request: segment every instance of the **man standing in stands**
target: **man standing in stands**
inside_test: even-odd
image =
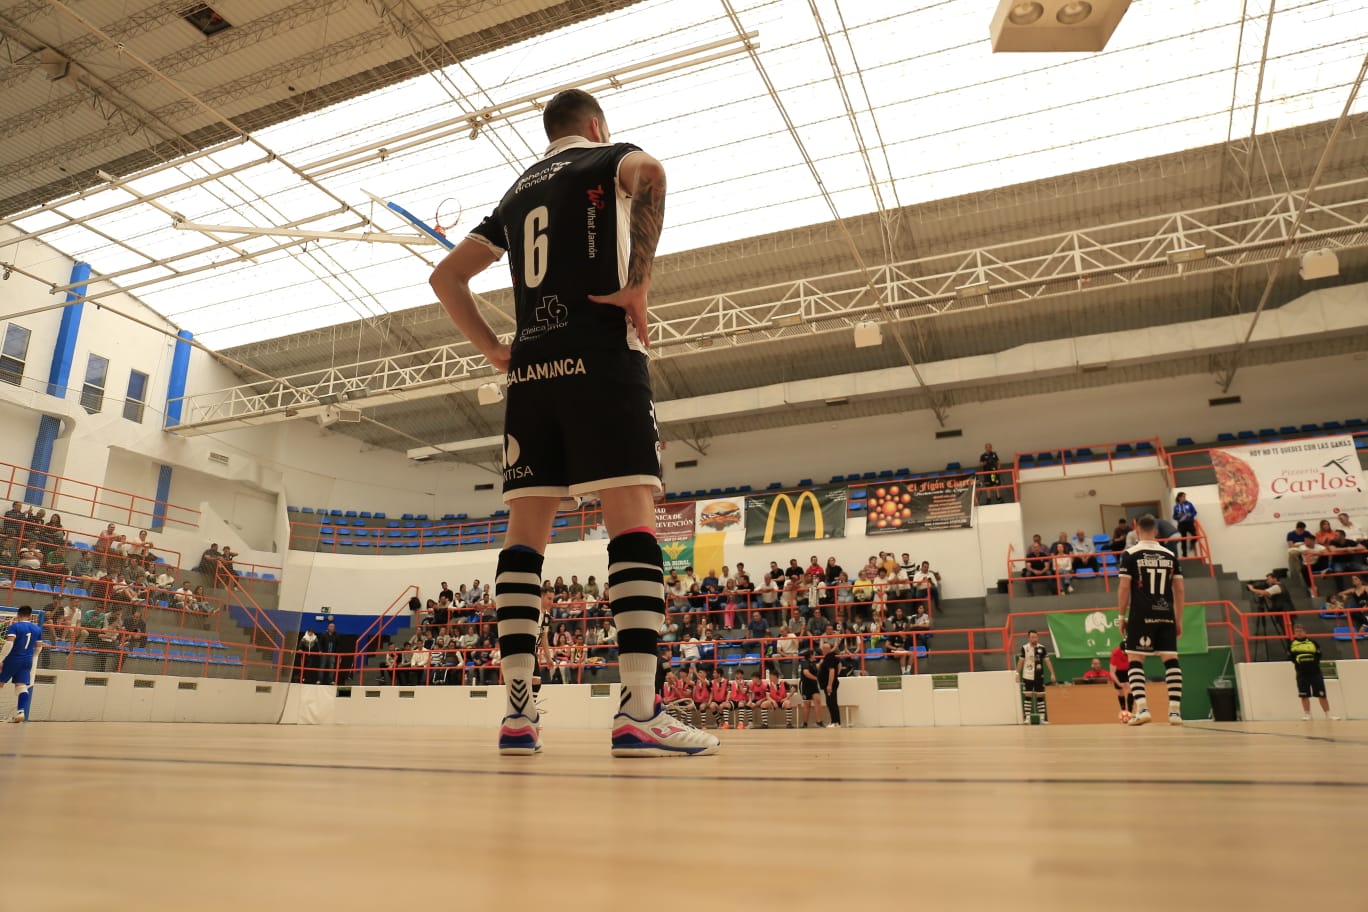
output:
[[[340,672],[339,668],[341,647],[335,623],[329,622],[325,632],[319,639],[320,650],[322,654],[323,672],[322,679],[324,683],[337,683]]]
[[[1181,549],[1181,555],[1186,558],[1189,553],[1190,544],[1194,554],[1196,550],[1196,542],[1189,539],[1194,539],[1197,534],[1196,523],[1198,512],[1195,506],[1189,501],[1185,492],[1179,492],[1176,497],[1172,515],[1174,520],[1177,524],[1177,530],[1182,539],[1178,544]]]
[[[541,751],[539,712],[529,692],[539,620],[543,554],[561,500],[598,494],[608,532],[608,597],[618,635],[621,703],[613,722],[611,753],[618,758],[715,754],[721,742],[666,713],[657,706],[654,679],[659,632],[665,611],[662,554],[655,533],[654,497],[662,491],[659,436],[649,378],[647,306],[656,247],[663,225],[666,182],[662,164],[633,145],[611,143],[603,110],[590,94],[573,88],[554,95],[541,112],[550,147],[508,190],[495,209],[439,265],[429,281],[452,321],[497,370],[506,371],[504,500],[511,506],[505,545],[498,558],[494,588],[507,707],[498,742],[503,755],[530,755]],[[512,272],[517,326],[511,344],[499,340],[478,309],[468,283],[508,252]]]
[[[984,451],[979,458],[979,471],[977,483],[980,487],[986,489],[983,503],[990,497],[994,503],[1001,503],[1001,484],[999,472],[999,455],[995,452],[991,443],[986,443]]]

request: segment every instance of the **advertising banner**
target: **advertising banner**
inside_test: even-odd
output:
[[[655,503],[656,538],[661,542],[689,540],[694,536],[696,507],[694,502],[685,502],[681,503]]]
[[[883,484],[870,484],[867,489],[868,500],[866,535],[878,535],[904,532],[940,530],[971,527],[976,475],[970,472],[964,474]]]
[[[1047,621],[1056,656],[1063,658],[1108,658],[1113,650],[1122,643],[1119,626],[1118,611],[1112,609],[1089,612],[1062,612],[1048,614]],[[1205,605],[1186,605],[1183,614],[1183,631],[1178,643],[1179,654],[1206,653],[1208,648]]]
[[[744,509],[745,539],[746,544],[767,544],[779,540],[812,540],[844,537],[848,492],[845,487],[828,487],[766,495],[746,496]]]
[[[1223,519],[1227,525],[1294,522],[1303,519],[1314,528],[1315,521],[1342,512],[1361,516],[1368,504],[1353,438],[1348,435],[1211,450],[1211,457],[1217,480]]]

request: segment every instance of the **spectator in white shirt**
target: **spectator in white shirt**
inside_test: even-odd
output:
[[[1338,514],[1337,520],[1347,539],[1362,545],[1368,546],[1368,535],[1361,529],[1354,524],[1349,514],[1343,512]]]
[[[1083,529],[1079,529],[1070,543],[1074,557],[1075,569],[1089,569],[1096,572],[1100,569],[1095,552],[1095,547],[1091,537],[1086,534]]]
[[[1304,581],[1310,588],[1311,582],[1310,573],[1323,571],[1328,564],[1328,553],[1326,547],[1317,542],[1315,535],[1308,532],[1304,537],[1302,543],[1291,551],[1297,554],[1301,562],[1301,568]]]
[[[929,561],[923,561],[913,578],[914,597],[919,598],[929,598],[933,607],[938,611],[940,607],[940,591],[941,575],[930,568]]]
[[[1074,560],[1072,556],[1067,550],[1067,545],[1062,542],[1055,542],[1052,551],[1057,592],[1061,596],[1075,591],[1072,583],[1074,576]]]

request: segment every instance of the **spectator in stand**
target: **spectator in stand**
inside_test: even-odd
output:
[[[789,566],[784,571],[785,578],[796,579],[803,577],[804,572],[803,568],[799,566],[799,562],[795,557],[789,560]]]
[[[1127,539],[1132,530],[1128,519],[1124,516],[1118,519],[1117,524],[1112,533],[1108,547],[1108,551],[1117,552],[1124,551],[1127,546]]]
[[[765,612],[770,616],[779,608],[779,602],[781,594],[780,583],[771,575],[767,574],[762,579],[756,590],[761,610]],[[792,607],[791,604],[784,607]]]
[[[889,582],[887,572],[881,567],[873,581],[870,605],[870,617],[875,624],[881,624],[883,619],[888,614]]]
[[[174,583],[174,578],[169,571],[168,567],[163,564],[158,574],[154,579],[152,584],[157,590],[168,591]]]
[[[41,554],[37,548],[27,543],[20,545],[15,565],[20,571],[29,571],[19,573],[19,579],[31,583],[38,582],[42,565]]]
[[[219,549],[217,543],[213,543],[202,553],[200,561],[196,567],[196,571],[203,574],[211,575],[216,573],[222,559],[222,554]],[[112,533],[115,527],[111,523],[107,531]],[[100,539],[104,542],[104,533],[102,533]]]
[[[63,548],[68,544],[66,534],[60,515],[53,513],[47,523],[36,535],[41,543],[39,547],[48,548]]]
[[[1089,569],[1095,572],[1100,570],[1099,560],[1095,553],[1095,548],[1091,537],[1086,534],[1084,530],[1079,529],[1070,543],[1070,547],[1073,553],[1075,561],[1075,569]]]
[[[1327,569],[1329,564],[1328,551],[1325,546],[1318,542],[1315,535],[1308,532],[1299,547],[1292,550],[1300,560],[1303,579],[1309,589],[1312,585],[1311,574],[1323,572]]]
[[[1195,554],[1195,541],[1189,541],[1190,538],[1194,539],[1197,534],[1196,523],[1198,512],[1195,506],[1189,501],[1185,492],[1179,492],[1176,496],[1175,502],[1172,512],[1172,517],[1177,526],[1178,533],[1184,539],[1177,543],[1183,557],[1188,557],[1190,544],[1193,548]]]
[[[977,480],[978,487],[985,489],[982,503],[986,503],[990,497],[993,503],[1001,503],[1001,481],[999,471],[1000,462],[999,455],[993,448],[992,443],[985,443],[984,451],[979,458],[979,472]]]
[[[1053,545],[1052,558],[1057,594],[1061,596],[1075,591],[1073,586],[1074,572],[1074,561],[1072,555],[1067,549],[1067,543],[1057,542]]]
[[[939,612],[941,600],[941,575],[930,567],[929,561],[923,561],[912,581],[915,598],[928,599],[935,610]]]
[[[1298,521],[1293,530],[1286,533],[1286,540],[1289,551],[1297,549],[1301,544],[1308,533],[1306,522]]]
[[[337,633],[335,623],[329,621],[324,634],[318,638],[323,661],[322,683],[345,683],[344,676],[346,671],[342,667],[342,646],[340,638]]]
[[[296,665],[299,682],[305,684],[318,684],[318,670],[321,664],[321,648],[318,637],[310,627],[300,638],[296,651],[297,655]]]
[[[1340,524],[1337,531],[1343,531],[1346,538],[1363,546],[1368,547],[1368,534],[1354,524],[1349,514],[1341,512],[1337,516],[1337,520]]]
[[[1332,596],[1327,602],[1327,608],[1331,610],[1349,610],[1349,624],[1358,632],[1368,632],[1368,587],[1363,576],[1355,575],[1350,578],[1348,588]]]
[[[854,591],[853,586],[847,574],[843,571],[839,574],[833,589],[833,617],[846,616],[852,609],[854,601]],[[812,621],[816,621],[820,613],[815,611]],[[809,628],[813,629],[814,625],[810,621]]]
[[[49,582],[56,587],[62,584],[67,571],[65,548],[58,546],[47,551],[44,569],[46,573],[57,576]]]
[[[131,649],[140,649],[145,647],[147,639],[146,635],[147,629],[141,608],[134,606],[128,618],[123,621],[123,628],[127,635],[124,648]]]
[[[747,626],[750,638],[745,645],[747,653],[761,654],[764,646],[764,640],[768,637],[769,631],[768,623],[760,611],[752,611]]]
[[[818,556],[814,554],[810,557],[808,566],[804,572],[806,576],[813,577],[824,576],[825,571],[819,561]]]
[[[873,578],[879,571],[875,570],[871,573],[867,567],[860,571],[859,578],[852,584],[851,591],[853,601],[852,606],[852,616],[858,617],[867,616],[873,599],[874,591]]]
[[[1040,534],[1036,534],[1027,550],[1023,569],[1021,574],[1026,583],[1028,596],[1033,596],[1035,582],[1053,574],[1049,553],[1043,545]]]
[[[1295,607],[1289,594],[1274,573],[1270,572],[1265,577],[1265,586],[1261,588],[1255,584],[1247,584],[1247,590],[1260,599],[1260,612],[1273,612],[1281,616],[1272,618],[1274,626],[1282,635],[1286,636],[1286,628],[1282,622],[1287,613],[1294,611]]]
[[[930,642],[934,635],[926,632],[931,628],[931,618],[925,604],[918,604],[917,611],[908,628],[914,631],[913,637],[914,645],[929,649]]]
[[[1326,547],[1330,553],[1329,568],[1331,574],[1348,574],[1368,572],[1368,565],[1364,562],[1365,552],[1363,546],[1347,537],[1345,529],[1339,528],[1334,530],[1334,536]],[[1349,583],[1347,576],[1334,576],[1333,581],[1335,590],[1339,591],[1345,588]]]
[[[26,518],[26,514],[21,501],[14,501],[10,510],[4,512],[3,527],[3,535],[17,537],[21,535]]]
[[[828,605],[834,600],[834,592],[829,588],[834,586],[844,573],[843,569],[834,556],[830,556],[827,561],[824,571],[824,581],[828,587]]]
[[[1318,544],[1328,546],[1334,538],[1334,528],[1328,519],[1323,519],[1318,522],[1318,529],[1315,534],[1315,538]]]
[[[149,533],[145,530],[139,530],[137,539],[128,545],[128,552],[129,556],[139,559],[147,558],[150,559],[154,548],[153,543],[149,537]]]

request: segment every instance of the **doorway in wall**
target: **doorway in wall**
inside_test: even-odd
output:
[[[1162,515],[1160,503],[1156,501],[1139,501],[1120,504],[1104,504],[1099,507],[1101,515],[1101,527],[1105,532],[1114,529],[1118,518],[1124,515],[1131,524],[1140,517],[1149,514],[1157,517]]]

